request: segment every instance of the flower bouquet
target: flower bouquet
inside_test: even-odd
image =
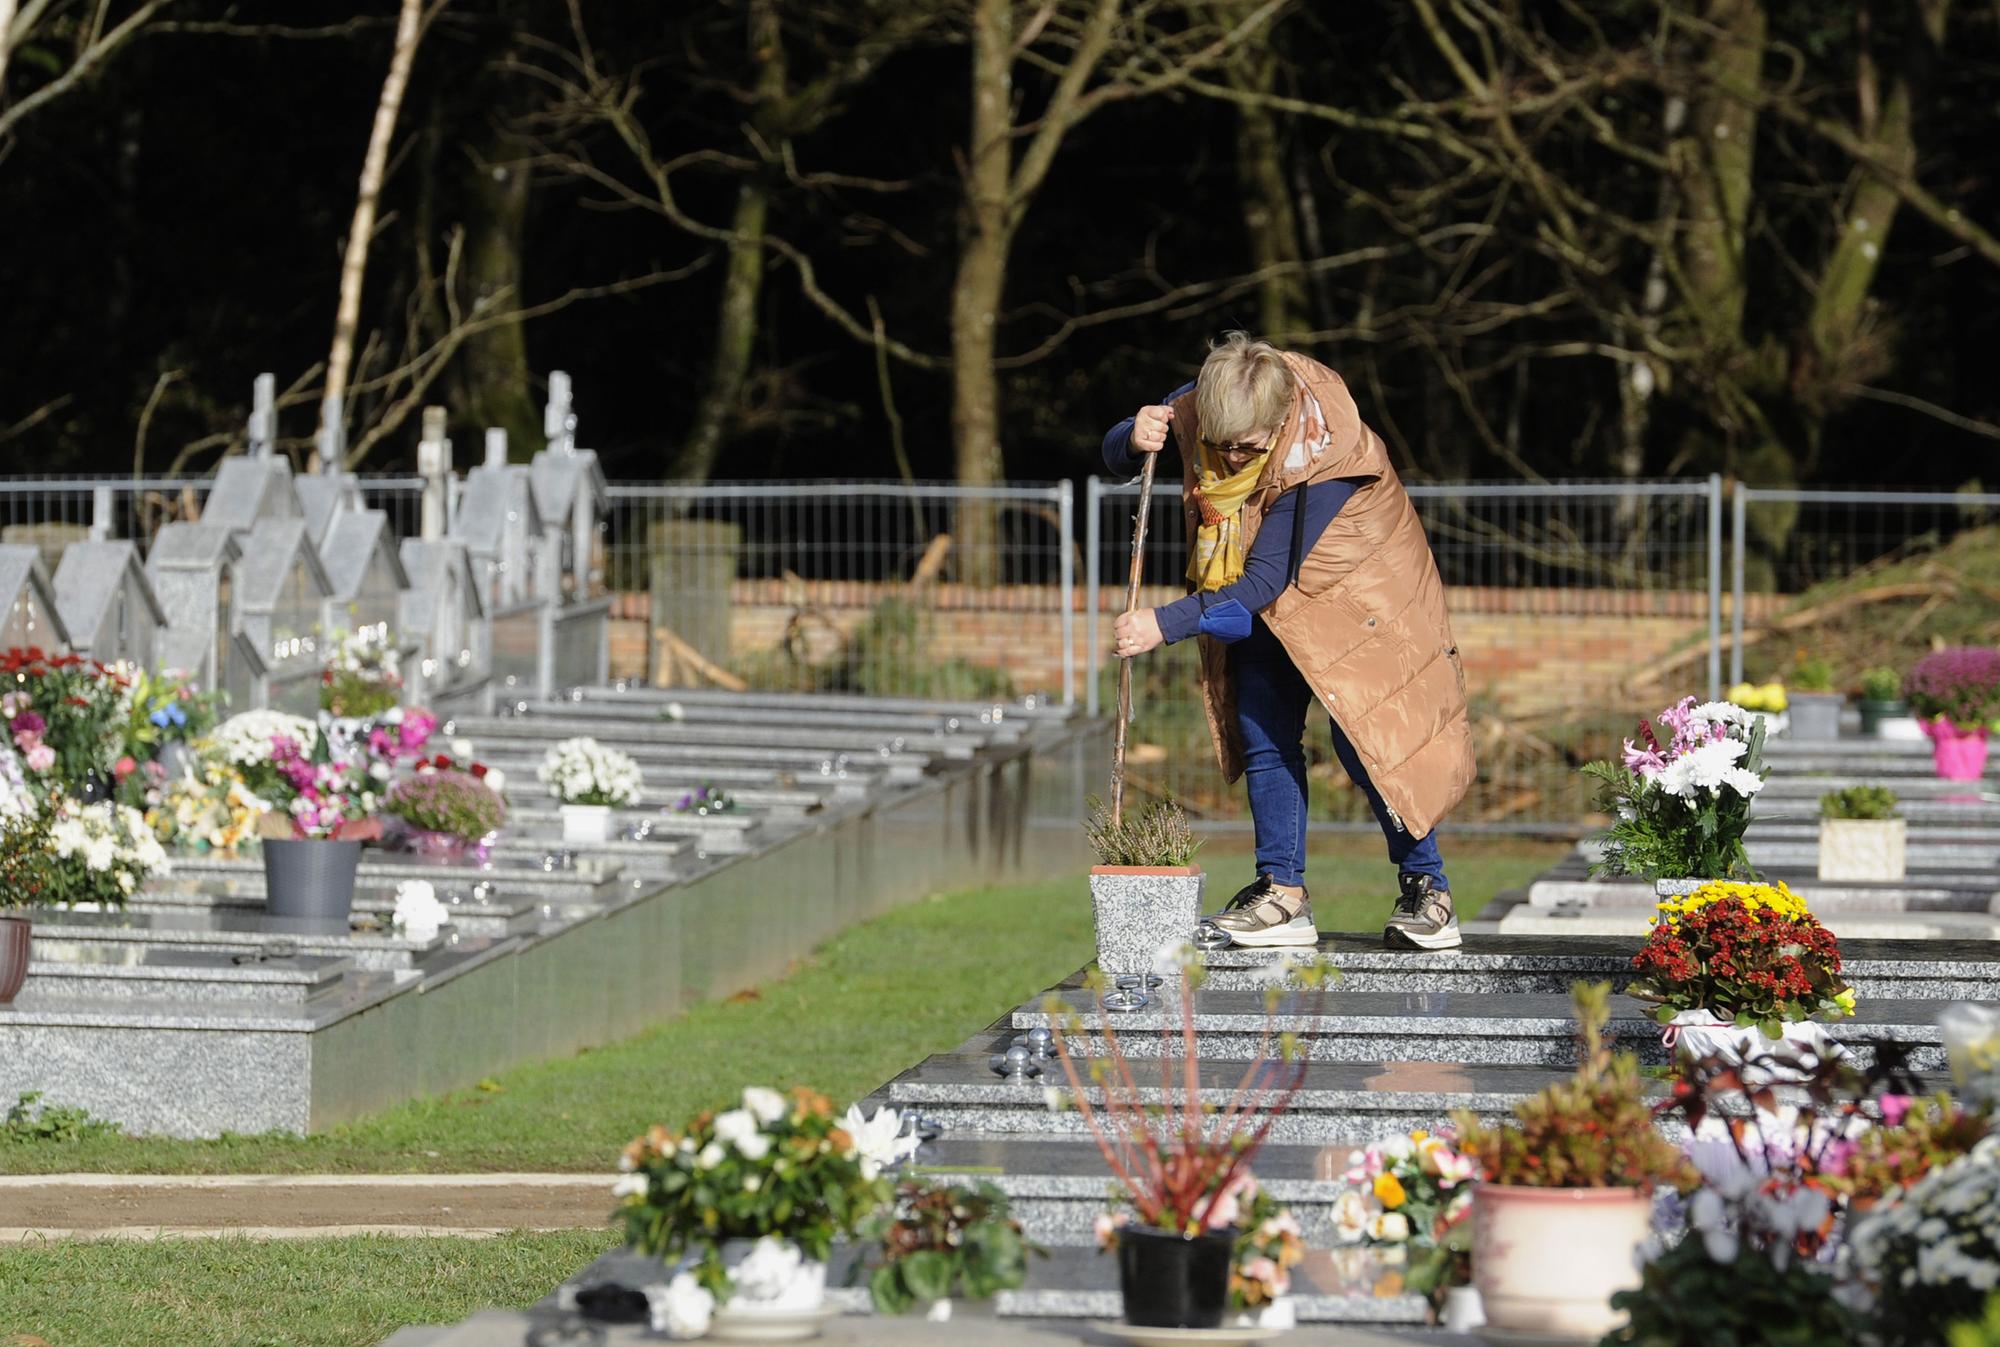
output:
[[[1763,719],[1727,702],[1696,703],[1691,696],[1659,713],[1658,724],[1667,737],[1664,745],[1651,722],[1640,722],[1639,741],[1625,740],[1621,762],[1593,762],[1582,771],[1600,784],[1599,806],[1612,816],[1594,873],[1664,879],[1717,879],[1752,873],[1743,844],[1752,798],[1762,790]]]
[[[272,808],[269,802],[252,792],[237,767],[211,745],[205,743],[183,763],[182,772],[167,779],[146,812],[146,820],[164,845],[192,853],[214,852],[234,857],[243,844],[256,838],[258,820]]]
[[[1435,1299],[1444,1291],[1469,1280],[1470,1212],[1476,1166],[1470,1157],[1456,1150],[1454,1133],[1447,1129],[1436,1132],[1419,1130],[1352,1154],[1345,1180],[1348,1185],[1334,1206],[1336,1238],[1343,1245],[1365,1244],[1376,1249],[1384,1262],[1405,1265],[1404,1284],[1410,1291]]]
[[[1907,673],[1903,690],[1912,710],[1933,742],[1935,773],[1945,780],[1977,781],[1984,773],[1988,750],[1989,723],[2000,709],[2000,651],[1979,647],[1957,647],[1937,651],[1919,661]]]
[[[1236,1226],[1239,1231],[1234,1251],[1229,1288],[1230,1308],[1245,1325],[1290,1328],[1295,1318],[1287,1298],[1291,1287],[1291,1271],[1305,1259],[1302,1229],[1290,1210],[1267,1193],[1252,1175],[1239,1193]]]
[[[969,1187],[910,1182],[898,1186],[896,1213],[880,1222],[874,1238],[881,1258],[868,1283],[874,1309],[883,1314],[902,1314],[919,1304],[929,1305],[927,1317],[937,1323],[951,1318],[952,1301],[986,1302],[1025,1283],[1028,1254],[1045,1252],[1025,1239],[1019,1222],[1012,1218],[1007,1196],[988,1182]]]
[[[332,646],[321,676],[320,703],[322,710],[339,719],[371,720],[399,704],[402,686],[396,651],[385,627],[379,625],[341,633]]]
[[[690,813],[703,817],[731,812],[735,806],[735,799],[719,788],[708,783],[696,789],[685,792],[674,801],[672,808],[677,813]]]
[[[1844,1142],[1824,1182],[1829,1189],[1846,1197],[1852,1206],[1864,1207],[1911,1187],[1930,1172],[1969,1153],[1994,1132],[1993,1121],[1985,1111],[1968,1109],[1942,1093],[1922,1099],[1889,1094],[1880,1098],[1881,1123]]]
[[[1737,1066],[1755,1051],[1758,1038],[1787,1041],[1792,1059],[1838,1056],[1841,1050],[1827,1039],[1814,1017],[1845,1017],[1854,1014],[1855,994],[1840,977],[1841,959],[1835,935],[1817,922],[1803,901],[1783,885],[1719,882],[1704,885],[1690,894],[1661,900],[1647,940],[1632,962],[1642,978],[1629,989],[1631,996],[1656,1004],[1655,1018],[1668,1028],[1667,1043],[1695,1061],[1716,1055]],[[1800,1062],[1759,1063],[1757,1072],[1787,1074]]]
[[[362,843],[381,837],[379,779],[351,742],[340,742],[304,721],[304,741],[285,731],[299,727],[280,725],[265,747],[246,742],[236,717],[218,729],[218,738],[228,731],[226,751],[252,793],[273,805],[257,822],[266,874],[266,906],[270,915],[345,926],[349,916]]]
[[[1552,1084],[1515,1107],[1513,1122],[1494,1126],[1467,1110],[1454,1115],[1462,1152],[1478,1166],[1482,1181],[1474,1197],[1473,1270],[1488,1321],[1496,1329],[1555,1335],[1600,1335],[1615,1325],[1607,1305],[1613,1293],[1637,1284],[1633,1255],[1648,1234],[1655,1188],[1686,1188],[1693,1177],[1686,1160],[1655,1128],[1635,1057],[1612,1051],[1606,1039],[1610,985],[1578,984],[1571,990],[1580,1031],[1580,1065],[1572,1078]]]
[[[1147,1100],[1108,1015],[1094,1028],[1104,1044],[1101,1059],[1080,1059],[1084,1024],[1066,1004],[1054,998],[1047,1005],[1057,1054],[1070,1087],[1068,1102],[1077,1109],[1121,1188],[1117,1211],[1099,1223],[1100,1243],[1118,1253],[1126,1319],[1136,1327],[1215,1328],[1227,1309],[1243,1204],[1256,1190],[1251,1163],[1304,1079],[1306,1063],[1291,1037],[1267,1030],[1265,1048],[1250,1062],[1224,1107],[1210,1108],[1203,1101],[1192,999],[1203,969],[1185,943],[1158,961],[1180,999],[1179,1026],[1163,1024],[1158,1105]],[[1286,965],[1286,976],[1322,999],[1333,969],[1322,959],[1313,958]],[[1274,1018],[1287,989],[1275,982],[1265,990],[1266,1017]]]
[[[748,1087],[737,1107],[722,1113],[702,1112],[679,1133],[657,1125],[626,1147],[619,1165],[624,1174],[614,1189],[628,1240],[640,1253],[689,1262],[693,1281],[722,1304],[720,1313],[769,1318],[817,1314],[823,1301],[827,1258],[835,1238],[852,1233],[892,1197],[881,1170],[900,1150],[897,1115],[888,1114],[886,1127],[871,1131],[855,1109],[843,1120],[826,1097],[801,1086],[786,1094],[764,1087]],[[878,1148],[864,1151],[863,1134],[870,1135]]]
[[[609,837],[611,808],[636,806],[641,799],[642,779],[637,763],[626,753],[600,745],[594,738],[582,737],[563,740],[549,749],[538,769],[538,778],[561,805],[565,840],[602,842]]]

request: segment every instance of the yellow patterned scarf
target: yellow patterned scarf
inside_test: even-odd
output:
[[[1190,551],[1187,578],[1199,592],[1213,592],[1239,580],[1244,570],[1245,556],[1242,511],[1270,456],[1268,448],[1233,475],[1224,475],[1228,470],[1219,451],[1202,439],[1197,448],[1197,473],[1199,481],[1193,496],[1200,520]]]

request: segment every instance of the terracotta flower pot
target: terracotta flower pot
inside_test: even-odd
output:
[[[1634,1253],[1650,1232],[1651,1194],[1639,1189],[1564,1189],[1482,1184],[1475,1193],[1473,1271],[1488,1326],[1498,1329],[1595,1339],[1617,1327],[1625,1317],[1609,1307],[1612,1294],[1641,1284]]]
[[[0,915],[0,1006],[9,1005],[24,983],[30,958],[31,942],[30,922],[26,917],[5,915]]]

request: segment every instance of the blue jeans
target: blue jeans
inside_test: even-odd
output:
[[[1276,636],[1258,618],[1250,636],[1229,647],[1229,658],[1237,689],[1237,709],[1246,757],[1245,776],[1255,834],[1257,868],[1280,885],[1302,885],[1306,861],[1308,787],[1302,743],[1308,709],[1316,698]],[[1429,875],[1440,889],[1450,889],[1434,834],[1414,839],[1393,818],[1337,720],[1331,725],[1334,750],[1350,779],[1364,792],[1387,840],[1389,857],[1402,873]]]

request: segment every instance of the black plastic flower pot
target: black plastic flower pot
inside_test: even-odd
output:
[[[1117,1232],[1117,1252],[1126,1322],[1134,1326],[1169,1328],[1219,1328],[1227,1308],[1231,1264],[1237,1232],[1232,1228],[1187,1238],[1171,1233],[1128,1226]]]
[[[1901,700],[1880,700],[1863,698],[1858,703],[1862,734],[1871,738],[1879,735],[1881,724],[1884,720],[1908,715],[1908,704]]]

